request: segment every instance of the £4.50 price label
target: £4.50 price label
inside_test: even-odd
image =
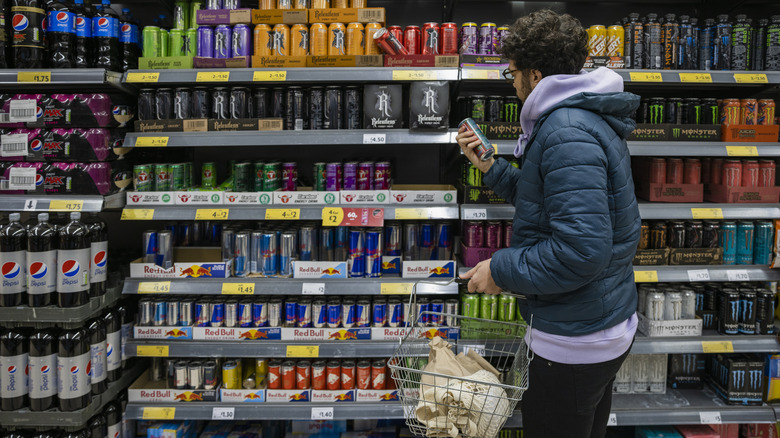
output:
[[[312,408],[311,415],[311,420],[332,420],[334,417],[334,408],[330,407],[325,408]]]
[[[175,407],[147,407],[143,408],[142,417],[143,420],[173,420],[175,417]]]
[[[84,202],[79,200],[51,200],[49,206],[49,211],[64,211],[75,212],[82,211]]]
[[[171,281],[164,281],[162,282],[140,282],[138,286],[137,293],[141,294],[154,293],[169,293],[170,291]]]
[[[254,295],[255,283],[223,283],[222,285],[221,294],[234,295]]]
[[[196,82],[225,82],[229,81],[230,72],[224,71],[219,72],[198,72],[196,78]]]
[[[196,212],[195,220],[227,220],[229,215],[229,209],[197,209]]]
[[[709,272],[706,268],[702,270],[687,270],[689,280],[690,282],[705,281],[710,281],[710,277]]]
[[[235,416],[235,408],[232,407],[228,408],[219,407],[215,407],[212,411],[212,420],[220,420],[224,421],[229,420],[234,420]]]
[[[39,72],[18,72],[17,77],[17,82],[23,82],[46,83],[51,83],[51,72],[37,71]]]
[[[265,220],[300,220],[300,209],[266,209],[265,216]]]
[[[385,133],[374,133],[372,134],[363,134],[363,144],[377,144],[384,145],[387,141]]]

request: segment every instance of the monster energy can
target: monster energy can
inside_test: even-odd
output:
[[[497,320],[498,316],[499,300],[497,295],[481,294],[480,297],[480,318],[484,319]]]
[[[651,124],[661,124],[665,123],[664,112],[665,114],[665,106],[666,99],[658,97],[650,98],[648,107],[649,113],[649,117],[648,122]]]
[[[461,299],[462,301],[462,315],[467,317],[476,318],[480,318],[480,296],[477,294],[464,294]]]
[[[500,122],[517,123],[519,120],[520,100],[516,97],[504,97],[501,108],[500,117]]]
[[[516,308],[516,297],[509,295],[500,295],[499,299],[498,308],[498,320],[501,321],[510,322],[515,320]]]
[[[486,96],[482,95],[475,95],[470,97],[469,102],[469,116],[473,119],[478,122],[485,122],[486,100]]]

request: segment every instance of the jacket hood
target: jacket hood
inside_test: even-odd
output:
[[[605,67],[602,67],[590,72],[582,72],[576,75],[554,75],[543,78],[529,95],[521,110],[520,121],[523,132],[519,139],[514,155],[519,157],[532,137],[538,121],[554,110],[561,107],[580,108],[600,114],[621,138],[626,138],[637,126],[630,116],[639,106],[639,96],[629,93],[623,92],[624,82],[620,75]]]

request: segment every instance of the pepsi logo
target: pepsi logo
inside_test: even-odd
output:
[[[75,260],[66,260],[66,261],[62,263],[61,268],[62,274],[68,277],[73,277],[80,272],[80,264]]]
[[[115,115],[119,115],[121,110],[119,106],[114,106],[112,109],[112,113]]]
[[[40,107],[36,107],[36,118],[41,118],[43,115],[43,109]]]
[[[131,26],[129,24],[125,24],[121,26],[121,32],[124,34],[130,34],[131,30]]]
[[[44,180],[43,175],[39,174],[36,174],[36,178],[35,183],[36,186],[40,186],[43,184]]]
[[[108,18],[102,17],[104,18],[99,18],[97,22],[98,26],[98,27],[103,28],[103,29],[108,28],[110,23]]]
[[[107,258],[107,254],[106,251],[99,251],[94,257],[93,261],[94,261],[95,265],[102,268],[106,265]]]
[[[86,372],[86,374],[90,376],[92,375],[92,371],[91,360],[87,363]]]
[[[86,26],[86,21],[84,17],[77,17],[76,20],[76,27],[83,30]]]
[[[119,438],[120,434],[119,432],[115,432],[112,438]]]
[[[13,374],[17,371],[17,367],[12,365],[13,366],[9,366],[7,370],[9,374]]]
[[[40,279],[44,277],[47,273],[48,269],[46,264],[42,262],[35,262],[30,265],[29,271],[32,278],[36,279]]]
[[[34,139],[30,144],[30,147],[32,151],[40,151],[43,147],[43,143],[42,141],[38,139]]]
[[[43,374],[47,374],[50,370],[50,367],[46,365],[44,365],[41,369],[41,373]]]
[[[12,21],[12,25],[14,30],[20,32],[26,30],[29,24],[28,18],[22,14],[14,14]]]
[[[57,22],[62,23],[64,24],[68,22],[69,18],[68,14],[65,12],[59,12],[56,14],[56,18]]]
[[[2,273],[3,277],[8,279],[12,279],[18,276],[21,271],[21,267],[18,263],[14,262],[7,262],[2,265]]]
[[[109,343],[107,343],[107,356],[111,356],[113,352],[113,346]]]
[[[78,366],[72,366],[70,370],[71,374],[78,374],[80,370]]]

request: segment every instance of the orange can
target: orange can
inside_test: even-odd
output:
[[[603,25],[594,25],[587,29],[588,37],[589,35],[588,48],[588,56],[606,56],[607,30]]]
[[[349,8],[348,1],[349,0],[331,0],[331,8]]]
[[[367,1],[365,0],[351,0],[351,8],[366,8],[367,6]]]
[[[354,22],[348,24],[346,31],[346,55],[363,55],[365,50],[364,37],[365,33],[363,25],[360,23]]]
[[[328,35],[329,35],[328,28],[324,23],[315,23],[310,26],[309,32],[310,44],[310,54],[313,56],[328,56],[328,44],[329,40]]]
[[[290,27],[284,24],[278,24],[273,27],[272,51],[272,55],[279,56],[289,56]]]
[[[278,0],[276,9],[282,9],[286,10],[288,9],[292,9],[292,4],[293,4],[292,0]]]
[[[346,55],[345,39],[346,27],[341,23],[331,23],[328,29],[328,55],[331,56]]]
[[[290,54],[292,56],[307,56],[309,53],[309,30],[305,24],[294,24],[290,31],[291,35]]]
[[[264,10],[276,9],[276,0],[259,0],[259,9]]]
[[[272,53],[273,31],[269,24],[259,24],[255,26],[253,35],[254,43],[254,55],[259,56],[270,56]]]
[[[624,48],[625,29],[619,25],[613,25],[608,27],[607,32],[607,43],[606,56],[615,57],[623,56]]]
[[[771,99],[762,99],[758,101],[758,115],[757,124],[762,125],[774,125],[775,113],[775,101]]]
[[[330,0],[312,0],[311,3],[311,8],[314,9],[325,9],[330,8]]]
[[[728,125],[735,125],[740,124],[741,111],[741,107],[740,100],[735,98],[731,98],[727,99],[723,99],[722,103],[721,112],[721,124]]]
[[[365,35],[364,39],[365,51],[365,55],[377,55],[381,54],[381,53],[374,39],[374,35],[378,29],[382,27],[380,23],[374,22],[370,22],[365,25]]]
[[[293,3],[293,9],[308,9],[310,6],[310,1],[308,0],[294,0]]]

